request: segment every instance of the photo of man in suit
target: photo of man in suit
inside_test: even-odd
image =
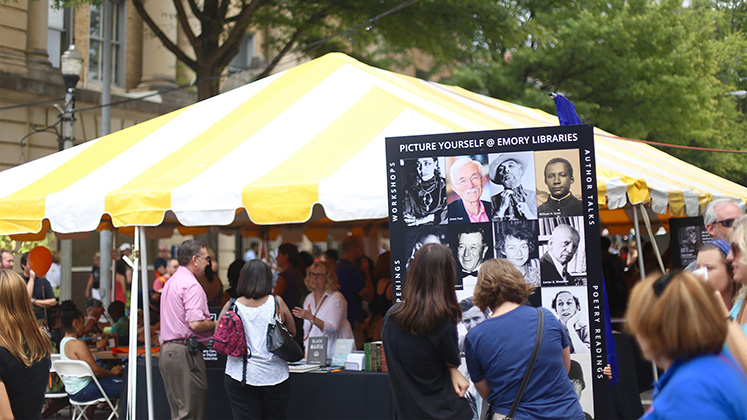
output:
[[[449,223],[474,223],[489,222],[492,214],[492,208],[491,203],[480,199],[481,198],[486,181],[481,163],[468,157],[462,157],[453,164],[450,169],[450,179],[452,187],[460,198],[447,206],[448,219]]]
[[[573,174],[573,167],[567,159],[559,157],[548,160],[544,170],[544,182],[549,192],[549,197],[538,209],[539,216],[544,217],[550,216],[553,217],[578,216],[583,214],[583,204],[581,200],[573,195],[571,191],[571,186],[575,181]]]
[[[492,258],[493,253],[490,244],[492,241],[492,235],[489,224],[473,224],[466,227],[457,232],[454,241],[455,260],[458,262],[457,273],[457,278],[455,286],[459,300],[472,296],[477,280],[477,273],[484,260],[488,258]]]
[[[583,285],[585,282],[585,277],[575,277],[568,272],[568,264],[575,256],[579,246],[580,236],[574,227],[566,224],[559,224],[553,231],[548,243],[548,250],[540,259],[540,275],[543,284],[560,285]]]

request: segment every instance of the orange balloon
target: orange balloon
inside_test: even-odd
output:
[[[44,276],[48,271],[53,261],[53,257],[51,252],[47,248],[43,246],[37,246],[29,252],[28,260],[31,268],[38,276]]]

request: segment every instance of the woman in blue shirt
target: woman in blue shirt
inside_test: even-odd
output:
[[[492,259],[484,262],[479,271],[473,301],[481,310],[492,309],[491,317],[471,329],[465,338],[465,349],[468,371],[480,395],[489,402],[494,418],[502,418],[510,412],[534,349],[538,326],[538,313],[536,309],[522,304],[535,290],[512,263],[504,259]],[[586,419],[568,376],[570,365],[570,340],[563,325],[549,310],[542,308],[544,315],[543,337],[535,365],[513,419]]]
[[[722,350],[726,338],[728,321],[721,310],[722,304],[710,284],[701,280],[689,272],[675,272],[659,277],[650,277],[639,283],[633,288],[626,313],[627,327],[635,336],[644,357],[656,363],[665,373],[655,385],[652,404],[641,419],[671,419],[694,418],[723,419],[747,419],[747,378],[741,368],[730,355]]]

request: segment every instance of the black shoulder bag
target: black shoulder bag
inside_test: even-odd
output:
[[[267,333],[267,349],[277,356],[289,362],[295,362],[300,360],[304,357],[304,352],[281,321],[278,315],[278,302],[275,296],[271,295],[275,300],[275,309],[272,321],[268,324]]]

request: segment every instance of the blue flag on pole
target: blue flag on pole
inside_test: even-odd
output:
[[[602,283],[603,287],[604,303],[604,312],[606,336],[607,361],[611,368],[612,374],[612,378],[608,383],[609,386],[619,383],[618,364],[616,349],[613,336],[610,317],[608,307],[609,309],[606,287],[603,274],[603,279]]]
[[[566,125],[579,125],[583,124],[576,112],[575,107],[572,102],[567,99],[559,94],[555,94],[554,99],[555,102],[557,115],[561,126]]]
[[[613,377],[609,382],[610,386],[619,383],[618,367],[616,350],[612,333],[611,322],[605,282],[603,277],[602,281],[604,300],[604,312],[606,336],[607,361],[610,365]],[[583,124],[577,114],[573,103],[560,94],[551,94],[555,102],[557,115],[561,126],[564,125],[579,125]]]

